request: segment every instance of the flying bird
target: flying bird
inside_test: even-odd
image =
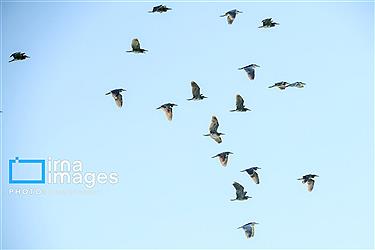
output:
[[[295,83],[288,84],[287,88],[288,87],[292,87],[301,88],[305,88],[303,87],[307,84],[306,83],[300,82],[293,82]]]
[[[234,182],[233,185],[236,190],[236,197],[235,199],[231,199],[231,201],[240,200],[246,200],[250,198],[253,198],[251,197],[246,195],[247,193],[248,192],[244,191],[244,187],[240,184],[238,182]]]
[[[256,184],[259,184],[259,177],[257,172],[255,171],[262,168],[256,167],[252,167],[241,171],[239,172],[247,172]]]
[[[240,112],[252,111],[244,106],[244,100],[238,93],[236,96],[236,109],[232,110],[229,111],[232,112],[237,111]]]
[[[172,108],[175,106],[179,106],[176,104],[171,103],[168,103],[164,104],[157,108],[157,109],[161,109],[165,112],[166,118],[170,121],[171,121],[173,116],[173,112]]]
[[[289,87],[290,84],[288,82],[282,81],[280,82],[278,82],[274,84],[273,85],[268,87],[268,88],[272,88],[277,87],[281,90],[285,90],[288,86]]]
[[[192,93],[193,97],[189,99],[186,100],[201,100],[208,97],[203,96],[200,92],[200,88],[196,82],[195,81],[191,81]]]
[[[127,51],[125,52],[131,53],[129,52],[136,53],[144,53],[148,51],[148,50],[141,48],[140,47],[140,43],[138,39],[136,38],[134,38],[131,43],[132,50]]]
[[[250,222],[240,227],[237,228],[239,229],[243,229],[245,232],[246,237],[249,238],[254,237],[255,229],[255,225],[260,223],[254,222]]]
[[[213,158],[219,157],[219,160],[222,166],[225,167],[226,167],[228,162],[229,154],[234,154],[231,152],[223,152],[221,153],[220,153],[212,157]]]
[[[114,99],[117,106],[121,108],[123,104],[123,98],[121,94],[121,92],[126,91],[125,89],[114,89],[104,95],[107,95],[112,94],[112,96]]]
[[[278,25],[280,24],[275,22],[271,19],[273,18],[267,18],[263,20],[262,21],[262,26],[257,27],[260,28],[267,28],[276,27],[274,26]]]
[[[259,65],[255,64],[251,64],[240,68],[237,69],[239,70],[243,70],[241,69],[245,70],[248,76],[248,77],[250,80],[254,80],[255,78],[255,69],[256,67],[260,67]]]
[[[28,58],[31,58],[25,54],[27,53],[21,52],[16,52],[12,54],[9,56],[14,58],[8,62],[10,62],[22,60],[24,60]]]
[[[231,10],[220,16],[221,17],[225,17],[226,15],[227,19],[228,24],[232,24],[238,13],[244,13],[236,9],[232,9],[234,10]]]
[[[312,174],[309,174],[305,175],[298,179],[296,180],[302,180],[302,183],[307,185],[307,189],[310,193],[313,190],[315,181],[314,179],[315,177],[319,177],[318,175]]]
[[[147,12],[151,13],[157,12],[161,13],[169,11],[167,10],[171,10],[173,9],[169,8],[164,5],[160,5],[153,7],[154,8],[150,11]]]
[[[209,136],[218,143],[220,144],[222,142],[221,135],[226,135],[223,133],[217,132],[218,126],[219,128],[219,123],[217,118],[216,116],[212,116],[211,123],[209,127],[209,134],[205,134],[204,136]]]

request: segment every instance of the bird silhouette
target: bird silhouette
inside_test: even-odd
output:
[[[125,89],[114,89],[104,95],[107,95],[112,94],[112,96],[114,99],[117,106],[121,108],[123,104],[123,98],[121,94],[121,92],[126,91]]]
[[[225,17],[226,15],[227,19],[227,23],[229,24],[232,24],[238,13],[244,13],[236,9],[232,9],[234,10],[231,10],[220,16],[221,17]]]
[[[167,120],[171,121],[173,117],[173,108],[174,106],[178,106],[177,104],[171,103],[168,103],[164,104],[157,108],[158,109],[162,109],[165,113]]]
[[[9,56],[14,58],[13,59],[9,61],[9,63],[15,61],[24,60],[28,58],[31,58],[25,54],[27,53],[21,52],[16,52],[12,54]]]
[[[313,190],[315,182],[314,178],[320,176],[313,174],[309,174],[302,176],[303,177],[296,179],[298,180],[302,180],[302,183],[305,184],[306,184],[307,188],[308,191],[311,192]]]
[[[252,167],[241,171],[239,172],[247,172],[247,174],[249,174],[253,181],[257,184],[259,184],[259,177],[257,172],[255,171],[262,168],[256,167]]]
[[[231,152],[223,152],[221,153],[220,153],[212,157],[213,158],[214,158],[218,157],[220,162],[223,167],[226,167],[228,162],[229,154],[234,154]]]
[[[276,27],[274,26],[279,25],[279,23],[273,22],[272,18],[267,18],[263,20],[262,21],[262,26],[257,27],[260,28],[267,28]]]
[[[240,184],[238,182],[234,182],[233,185],[236,191],[236,197],[235,199],[231,199],[231,201],[239,200],[243,201],[241,200],[246,200],[250,198],[253,198],[251,197],[246,195],[247,193],[248,192],[244,191],[244,187]]]
[[[190,101],[191,100],[201,100],[208,97],[203,96],[200,92],[200,88],[196,82],[195,81],[191,81],[192,93],[193,97],[189,99],[186,99]]]
[[[219,128],[219,123],[217,118],[216,116],[212,116],[211,123],[209,127],[209,134],[205,134],[204,136],[209,136],[215,141],[220,144],[222,142],[221,135],[226,135],[223,133],[217,132],[218,126]]]
[[[255,225],[260,223],[254,222],[250,222],[242,226],[237,228],[238,229],[243,229],[245,232],[246,237],[249,238],[254,237],[255,229]]]
[[[307,84],[306,83],[300,82],[293,82],[295,83],[288,84],[287,88],[288,87],[292,87],[301,88],[305,88],[303,87]]]
[[[164,5],[160,5],[153,7],[154,8],[150,11],[147,12],[151,13],[156,13],[154,12],[163,13],[169,11],[167,10],[172,10],[172,9],[167,7]]]
[[[236,112],[234,111],[242,112],[251,111],[251,110],[245,107],[244,104],[244,100],[238,93],[236,96],[236,109],[232,110],[229,111],[232,112]]]
[[[248,77],[250,80],[254,80],[255,78],[255,69],[256,67],[260,67],[259,65],[255,64],[251,64],[243,67],[237,69],[239,70],[243,70],[242,69],[246,71]]]
[[[288,86],[289,88],[289,83],[284,81],[280,81],[282,82],[278,82],[274,84],[273,85],[268,87],[268,88],[272,88],[276,87],[282,90],[285,90]]]
[[[125,52],[131,53],[129,52],[136,53],[144,53],[148,51],[148,50],[141,48],[140,47],[140,43],[138,39],[136,38],[134,38],[131,43],[132,50],[127,51]]]

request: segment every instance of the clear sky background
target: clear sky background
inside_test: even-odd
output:
[[[162,14],[147,13],[157,2],[129,3],[42,3],[22,3],[2,2],[2,87],[1,91],[2,155],[2,248],[305,248],[374,248],[374,87],[374,3],[325,3],[167,2],[172,11]],[[120,176],[120,184],[99,186],[92,195],[61,195],[19,196],[9,195],[7,163],[17,156],[24,159],[44,159],[50,156],[56,159],[82,160],[85,171],[117,171]],[[225,133],[222,145],[205,136],[212,116],[216,114],[220,123],[219,131]],[[243,202],[229,202],[235,195],[232,181],[242,183],[253,198]],[[274,82],[283,81],[308,83],[304,89],[291,88],[284,91],[266,88]],[[103,95],[113,88],[125,88],[123,109],[116,108],[112,97]],[[297,178],[308,173],[318,174],[314,191],[310,194]],[[189,102],[192,80],[197,82],[208,99],[198,102]],[[245,113],[229,113],[235,105],[235,94],[241,94],[252,111]],[[140,38],[141,46],[150,51],[145,55],[126,54],[134,37]],[[173,121],[169,122],[157,107],[166,102],[176,103]],[[243,231],[236,228],[250,221],[258,221],[254,238],[246,239]],[[254,82],[249,80],[244,72],[236,69],[251,63],[259,64]],[[260,184],[256,185],[241,169],[259,165]],[[233,151],[226,169],[220,166],[218,160],[210,157],[222,151]],[[230,26],[220,15],[234,8],[243,11]],[[16,51],[26,52],[31,58],[23,62],[8,63],[9,55]],[[261,19],[271,17],[281,25],[271,29],[258,29]],[[66,185],[50,186],[44,188],[75,189],[82,190],[81,186]]]

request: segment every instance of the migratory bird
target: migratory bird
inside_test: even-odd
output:
[[[112,94],[112,96],[114,99],[117,106],[121,108],[123,104],[123,98],[121,94],[121,92],[126,91],[125,89],[114,89],[104,95],[107,95]]]
[[[164,104],[157,108],[157,109],[161,109],[165,112],[166,118],[170,121],[172,120],[173,114],[173,109],[171,109],[175,106],[179,106],[176,104],[171,103],[168,103]]]
[[[250,80],[254,80],[255,78],[255,69],[256,67],[260,67],[259,65],[255,64],[251,64],[240,68],[238,68],[238,70],[242,70],[243,69],[247,73],[248,77]]]
[[[231,199],[231,201],[240,200],[246,200],[250,198],[253,198],[251,197],[246,195],[247,193],[248,192],[244,191],[244,187],[240,184],[238,182],[234,182],[233,185],[236,190],[236,197],[235,199]]]
[[[234,10],[231,10],[220,16],[221,17],[225,17],[226,15],[227,19],[228,24],[232,24],[238,13],[244,13],[236,9],[232,9]]]
[[[278,25],[280,24],[275,22],[271,19],[273,18],[267,18],[263,20],[262,21],[262,26],[257,27],[260,28],[267,28],[276,27],[274,26]]]
[[[259,177],[257,172],[255,171],[262,168],[256,167],[252,167],[241,171],[239,172],[247,172],[256,184],[259,184]]]
[[[305,175],[298,179],[296,180],[302,180],[302,183],[307,185],[307,189],[310,193],[313,190],[315,181],[314,179],[315,177],[319,177],[318,175],[312,174],[309,174]]]
[[[207,97],[202,95],[200,92],[200,88],[196,82],[195,81],[191,81],[192,93],[193,97],[189,99],[186,100],[201,100],[205,98],[207,98]]]
[[[307,84],[306,83],[300,82],[295,82],[290,84],[286,87],[292,87],[301,88],[305,88],[303,87]]]
[[[136,38],[134,38],[131,43],[132,50],[127,51],[125,52],[140,53],[145,53],[147,50],[148,52],[148,50],[141,48],[140,47],[140,43],[138,39]]]
[[[232,112],[237,111],[240,112],[252,111],[244,106],[244,100],[238,93],[236,96],[236,109],[232,110],[229,111]]]
[[[217,132],[218,126],[219,128],[219,123],[217,118],[216,116],[212,116],[211,123],[209,127],[209,134],[205,134],[204,136],[209,136],[218,143],[220,143],[222,142],[221,135],[226,135],[223,133]]]
[[[249,238],[254,237],[255,229],[255,225],[260,223],[254,222],[250,222],[240,227],[237,228],[239,229],[243,229],[245,232],[246,237]]]
[[[273,85],[268,87],[268,88],[272,88],[277,87],[282,90],[285,90],[288,86],[289,88],[289,83],[284,81],[280,81],[282,82],[278,82],[274,84]]]
[[[151,13],[157,12],[159,13],[168,12],[166,11],[171,10],[173,9],[169,8],[164,5],[160,5],[153,7],[154,8],[150,11],[148,12]]]
[[[229,154],[234,154],[231,152],[224,152],[220,153],[212,157],[213,158],[218,157],[220,162],[223,167],[226,167],[228,162]]]
[[[16,52],[12,54],[9,56],[14,58],[8,62],[10,62],[22,60],[24,60],[28,58],[31,58],[25,54],[27,53],[21,52]]]

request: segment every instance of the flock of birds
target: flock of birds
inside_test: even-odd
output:
[[[212,116],[208,134],[204,134],[204,136],[208,136],[218,143],[222,142],[221,136],[226,134],[219,132],[218,131],[219,124],[217,116]],[[240,183],[234,181],[233,185],[236,193],[236,198],[230,200],[232,201],[243,201],[251,198]],[[124,89],[120,88],[111,90],[104,95],[112,95],[116,105],[121,108],[123,105],[123,97],[121,93],[127,90]],[[302,88],[307,84],[300,82],[289,83],[284,81],[280,81],[268,87],[271,88],[277,87],[281,90],[284,90],[289,87]],[[207,97],[201,94],[200,88],[195,81],[191,81],[192,97],[188,101],[194,100],[196,101],[205,99]],[[307,174],[296,180],[300,180],[306,185],[309,192],[313,190],[315,181],[314,178],[319,176],[314,174]],[[163,110],[165,113],[167,120],[172,121],[173,115],[173,107],[178,106],[179,105],[172,103],[166,103],[157,108]],[[254,236],[256,222],[250,222],[237,228],[239,229],[243,229],[247,238],[255,237]],[[131,43],[131,50],[125,51],[129,53],[144,53],[149,50],[142,48],[138,39],[134,38]],[[238,94],[236,97],[236,108],[229,112],[242,112],[251,111],[250,109],[245,107],[243,98]],[[255,68],[260,67],[258,64],[251,64],[238,69],[240,70],[244,70],[250,80],[255,80]],[[260,167],[252,167],[239,172],[246,172],[256,184],[260,183],[257,171]],[[233,24],[237,14],[242,13],[241,11],[235,9],[229,11],[219,17],[227,17],[227,24]],[[229,156],[233,152],[223,152],[211,157],[214,158],[218,157],[220,164],[224,167],[226,167],[228,162]],[[9,56],[13,59],[8,62],[20,61],[31,58],[23,52],[15,52]],[[280,24],[273,21],[272,18],[266,18],[258,28],[271,28]],[[164,5],[159,5],[154,7],[149,13],[163,13],[172,10]]]

